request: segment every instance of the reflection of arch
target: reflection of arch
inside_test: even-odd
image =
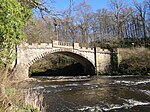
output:
[[[29,67],[35,62],[39,60],[49,54],[59,54],[66,55],[73,58],[79,62],[81,63],[84,68],[84,73],[87,74],[94,74],[95,72],[94,62],[86,56],[80,52],[76,50],[65,49],[61,48],[63,49],[56,49],[45,52],[36,57],[32,60],[29,62],[27,66]]]

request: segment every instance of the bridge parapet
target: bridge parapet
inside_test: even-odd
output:
[[[80,49],[79,43],[74,43],[74,48],[78,49],[79,47]]]
[[[82,51],[86,51],[89,52],[87,51],[93,52],[93,48],[90,48],[82,47],[78,44],[80,43],[74,43],[68,42],[56,41],[57,40],[53,41],[53,47],[65,48],[69,48],[78,50]]]
[[[69,42],[66,42],[58,41],[58,45],[65,46],[73,46],[73,43]]]
[[[94,48],[81,47],[79,44],[79,43],[64,42],[60,41],[53,41],[53,43],[30,43],[32,44],[27,43],[23,43],[19,45],[19,48],[27,48],[31,49],[29,48],[34,49],[39,49],[37,48],[42,49],[43,49],[54,48],[52,47],[56,48],[54,47],[59,48],[75,49],[78,50],[82,52],[94,52]],[[98,47],[96,47],[96,52],[99,53],[109,54],[111,52],[107,49],[102,49]]]
[[[97,47],[96,48],[96,52],[99,53],[106,53],[104,54],[108,53],[109,55],[110,51],[108,49],[104,49]]]
[[[61,47],[66,48],[73,48],[73,43],[67,42],[58,41],[54,40],[53,43],[53,47],[58,47],[63,48]]]
[[[93,48],[81,47],[77,50],[88,52],[94,52],[94,49]]]
[[[36,48],[34,49],[39,48],[52,48],[52,43],[39,43],[41,44],[37,43],[33,43],[31,44],[27,43],[23,43],[19,45],[19,48]]]

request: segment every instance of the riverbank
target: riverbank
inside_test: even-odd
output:
[[[119,48],[118,51],[118,70],[119,74],[123,74],[138,75],[150,75],[150,49],[142,47],[138,48],[139,47],[136,47],[132,48]]]
[[[21,84],[20,86],[21,82],[12,80],[10,82],[10,80],[0,85],[0,112],[41,112],[40,110],[40,106],[36,105],[35,105],[38,99],[39,101],[40,97],[37,96],[37,94],[31,91],[29,91],[30,87],[26,87],[29,89],[24,89],[22,85]],[[25,84],[24,81],[23,83]],[[29,97],[30,95],[30,99]]]

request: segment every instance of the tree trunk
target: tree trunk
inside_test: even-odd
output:
[[[4,84],[7,80],[8,72],[9,66],[7,64],[4,69],[3,67],[1,71],[0,84]]]

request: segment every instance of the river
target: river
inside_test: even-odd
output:
[[[124,75],[126,76],[107,76],[83,77],[71,77],[67,78],[59,77],[55,78],[51,77],[41,77],[35,78],[39,81],[35,83],[30,83],[30,87],[35,91],[37,91],[44,95],[44,99],[43,106],[45,107],[45,111],[48,112],[150,112],[150,76],[128,76]]]

